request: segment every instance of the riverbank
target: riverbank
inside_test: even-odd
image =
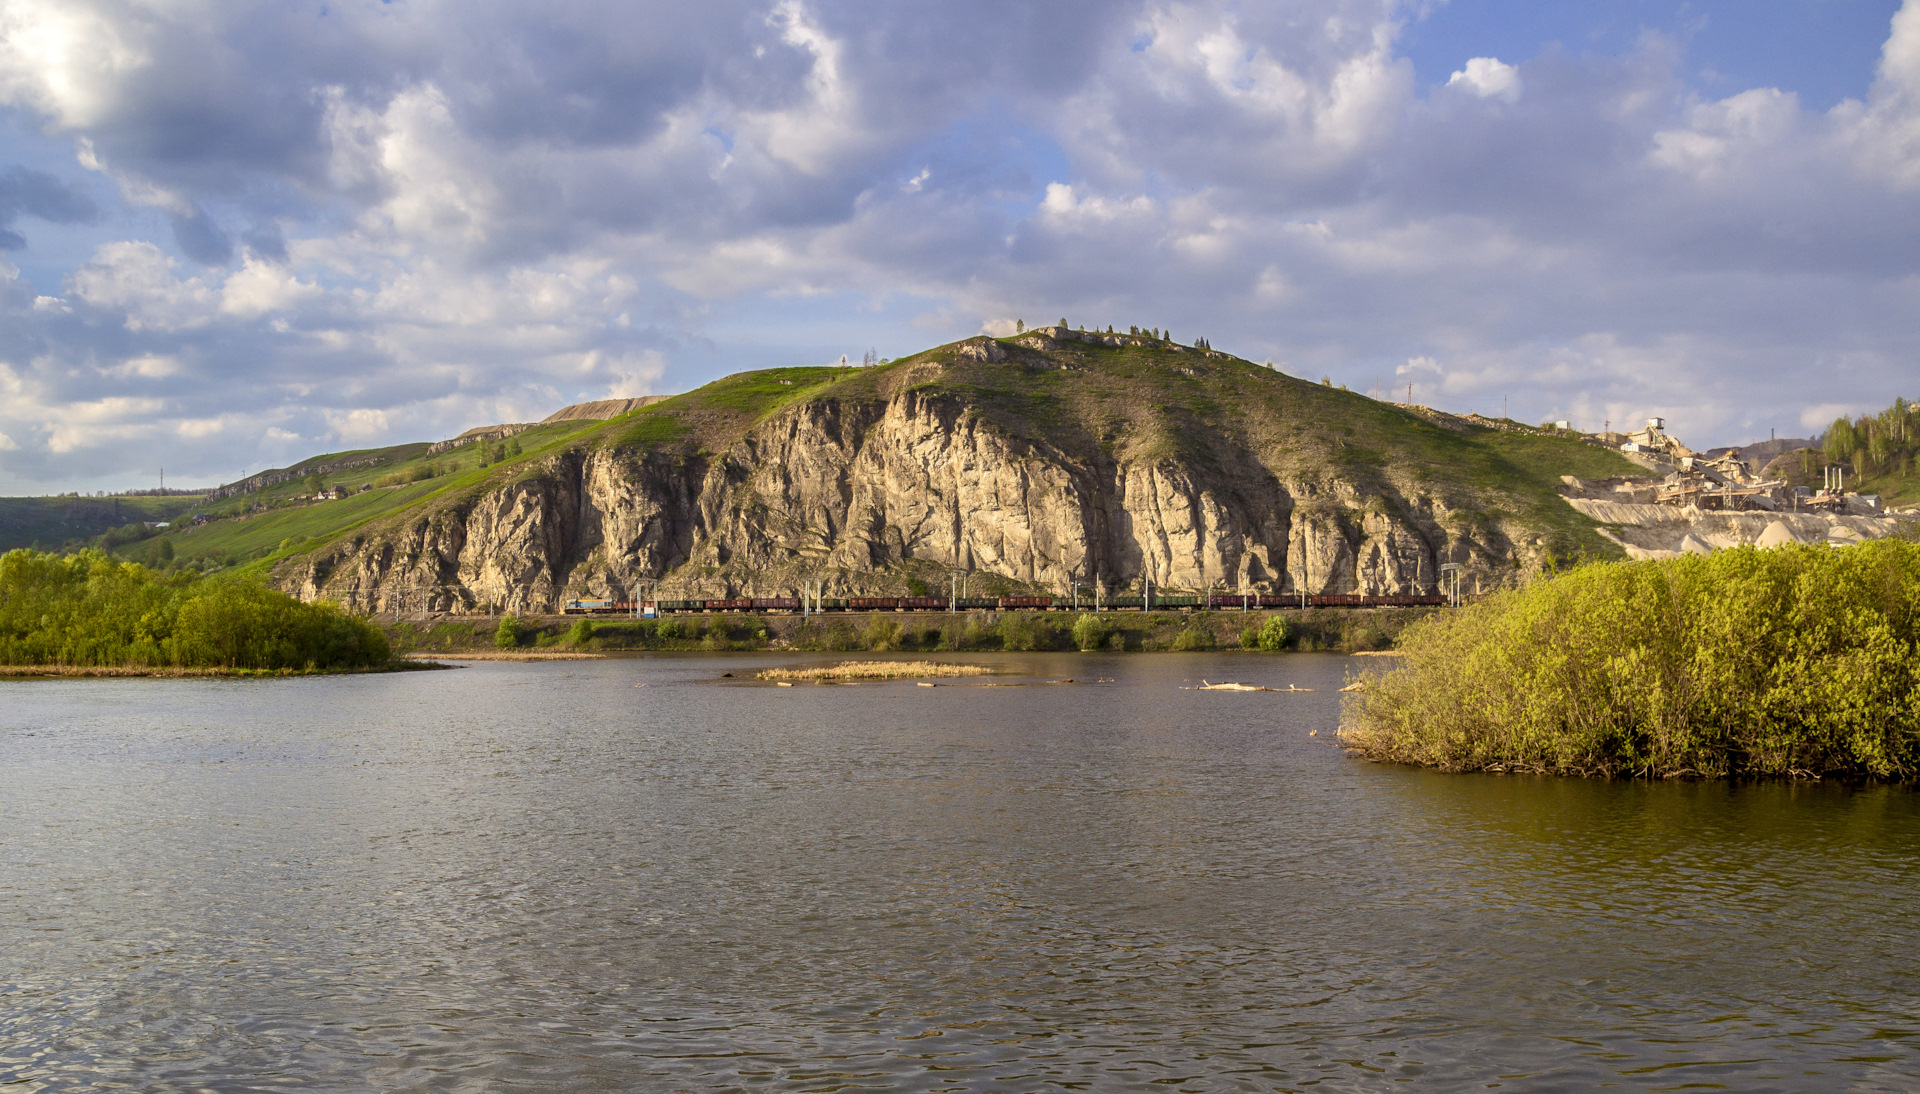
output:
[[[1116,652],[1195,652],[1249,649],[1270,652],[1387,652],[1405,628],[1443,608],[1314,608],[1282,611],[1124,612],[1001,612],[945,613],[853,612],[819,616],[772,613],[686,613],[651,621],[612,616],[536,616],[517,619],[518,645],[505,649],[498,646],[500,616],[443,616],[428,620],[387,620],[380,623],[394,649],[411,654],[593,652],[641,651],[972,652],[1098,649]]]
[[[454,651],[411,651],[401,654],[402,658],[410,662],[417,662],[435,658],[470,661],[500,661],[523,662],[584,660],[604,660],[608,654],[597,652],[576,652],[560,650],[505,650],[467,649]]]
[[[103,666],[43,664],[33,665],[0,665],[0,678],[247,678],[350,675],[434,670],[449,667],[415,659],[397,659],[391,662],[373,666],[315,669],[249,669],[245,668],[111,665]]]

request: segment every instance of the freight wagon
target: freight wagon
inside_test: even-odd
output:
[[[913,611],[1015,611],[1076,610],[1072,598],[1045,596],[971,597],[954,599],[928,595],[923,597],[879,597],[823,598],[816,603],[793,597],[641,601],[574,598],[564,602],[564,614],[655,614],[676,612]],[[1363,594],[1164,595],[1156,593],[1149,598],[1120,596],[1102,598],[1099,606],[1102,611],[1225,609],[1290,609],[1308,607],[1446,606],[1446,596],[1402,594],[1385,595]],[[1077,610],[1093,611],[1093,600],[1081,597]]]

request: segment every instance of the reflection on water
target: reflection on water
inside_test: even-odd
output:
[[[1346,659],[1333,657],[1031,655],[988,658],[1014,674],[1112,683],[1014,687],[762,687],[737,677],[769,660],[740,656],[478,665],[452,672],[284,681],[40,681],[0,684],[0,1079],[26,1090],[378,1089],[1243,1090],[1422,1088],[1915,1089],[1920,810],[1907,790],[1806,785],[1641,784],[1439,775],[1350,760],[1330,744]],[[1317,688],[1299,694],[1182,691],[1200,677]]]

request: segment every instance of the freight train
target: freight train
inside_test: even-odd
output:
[[[1441,595],[1379,595],[1365,594],[1227,595],[1191,596],[1155,594],[1150,597],[1104,597],[1098,604],[1099,611],[1131,611],[1218,609],[1279,609],[1316,607],[1446,606],[1447,598]],[[1093,599],[1052,596],[966,597],[887,597],[821,598],[806,605],[806,610],[826,612],[1067,611],[1095,611]],[[611,599],[569,599],[562,610],[566,614],[644,615],[693,612],[800,612],[803,608],[801,597],[638,601]]]

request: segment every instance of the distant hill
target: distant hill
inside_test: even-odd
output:
[[[1738,451],[1743,459],[1757,471],[1783,454],[1815,446],[1813,439],[1795,438],[1778,438],[1746,445],[1721,447],[1706,450],[1704,455],[1710,458],[1716,458],[1729,452]]]
[[[1049,327],[1010,339],[973,338],[872,368],[786,368],[739,374],[606,420],[551,421],[514,436],[524,453],[485,467],[477,444],[434,458],[343,470],[348,499],[275,509],[181,534],[175,551],[190,558],[206,544],[261,558],[284,588],[366,609],[554,608],[568,595],[658,590],[661,595],[781,595],[817,579],[833,594],[944,588],[950,568],[970,571],[973,590],[1064,590],[1073,583],[1133,588],[1145,576],[1162,588],[1396,592],[1435,589],[1441,564],[1466,566],[1470,583],[1498,584],[1561,559],[1620,553],[1556,495],[1561,474],[1597,479],[1642,471],[1616,454],[1569,436],[1410,411],[1211,351],[1138,335],[1099,335]],[[434,477],[395,483],[430,467]]]
[[[86,540],[130,524],[169,521],[204,506],[205,499],[202,495],[174,494],[170,495],[125,495],[106,497],[24,497],[0,498],[0,551],[30,547],[52,550],[77,540]]]

